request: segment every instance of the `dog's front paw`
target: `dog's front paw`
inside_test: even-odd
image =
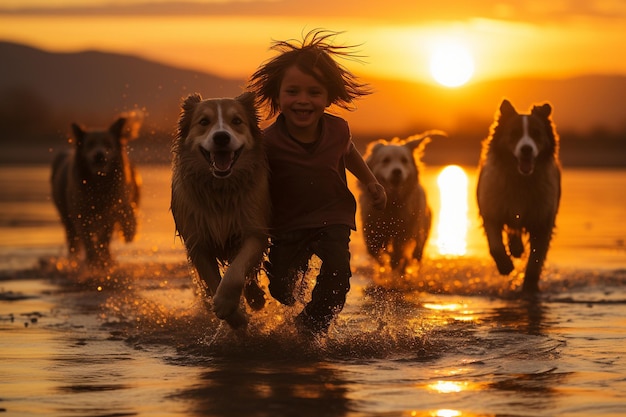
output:
[[[224,320],[236,312],[239,307],[242,289],[242,287],[238,285],[228,285],[226,280],[222,280],[213,298],[213,310],[217,317]]]
[[[238,309],[229,316],[224,319],[233,329],[237,329],[246,327],[248,323],[248,318],[244,312]]]

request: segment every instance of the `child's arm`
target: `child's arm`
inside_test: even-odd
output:
[[[356,148],[353,143],[351,143],[349,152],[345,158],[346,167],[359,181],[367,186],[368,192],[372,195],[374,207],[381,210],[385,209],[387,198],[384,188],[378,181]]]

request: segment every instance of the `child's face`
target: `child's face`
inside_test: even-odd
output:
[[[288,128],[303,130],[316,128],[319,121],[323,114],[325,109],[329,104],[328,92],[324,85],[313,77],[303,72],[296,66],[292,66],[285,71],[280,88],[279,95],[279,104],[281,113],[284,115]]]

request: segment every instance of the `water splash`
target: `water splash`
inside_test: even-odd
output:
[[[48,276],[63,292],[84,294],[79,303],[97,312],[102,327],[115,339],[121,340],[137,349],[158,346],[175,347],[177,360],[200,361],[248,357],[275,362],[287,361],[291,358],[316,361],[335,358],[430,360],[453,347],[470,354],[472,346],[485,346],[485,342],[477,343],[476,324],[492,320],[501,327],[507,327],[530,334],[540,334],[545,313],[542,300],[564,303],[626,303],[620,291],[611,291],[626,285],[626,270],[604,272],[547,270],[542,283],[543,297],[533,303],[518,299],[522,276],[501,277],[489,261],[456,257],[425,261],[414,273],[384,281],[388,286],[380,285],[380,271],[363,268],[355,271],[346,306],[326,336],[306,339],[295,330],[294,319],[304,306],[316,275],[315,263],[301,283],[299,302],[293,307],[284,307],[269,297],[265,308],[258,312],[248,311],[250,322],[247,329],[235,332],[212,314],[210,300],[194,281],[186,262],[170,264],[160,263],[124,264],[100,273],[77,272],[60,265],[58,259],[42,262],[37,269],[21,272],[22,278],[29,276]],[[262,275],[261,283],[268,295],[266,278]],[[507,335],[502,344],[511,343],[511,336]],[[485,299],[490,301],[488,307],[481,306]]]

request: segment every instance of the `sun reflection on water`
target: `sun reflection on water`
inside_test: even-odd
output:
[[[434,411],[427,414],[429,417],[455,417],[463,415],[460,411],[449,409],[441,409]],[[415,412],[417,411],[414,411],[410,413],[410,417],[416,417],[425,415],[426,414]]]
[[[471,322],[477,320],[476,312],[470,309],[466,304],[454,303],[424,303],[423,306],[425,308],[437,312],[449,314],[447,317],[457,321]]]
[[[437,382],[429,385],[428,388],[431,390],[436,391],[442,393],[452,393],[464,391],[466,387],[467,383],[462,382],[448,381],[437,381]]]
[[[460,167],[456,165],[448,165],[442,170],[437,179],[437,183],[439,188],[440,202],[439,220],[437,226],[437,230],[438,236],[436,241],[439,253],[443,255],[464,256],[467,251],[467,233],[469,224],[468,219],[468,177],[464,170]]]
[[[435,415],[437,417],[455,417],[463,415],[460,411],[448,409],[441,409],[437,411]]]

